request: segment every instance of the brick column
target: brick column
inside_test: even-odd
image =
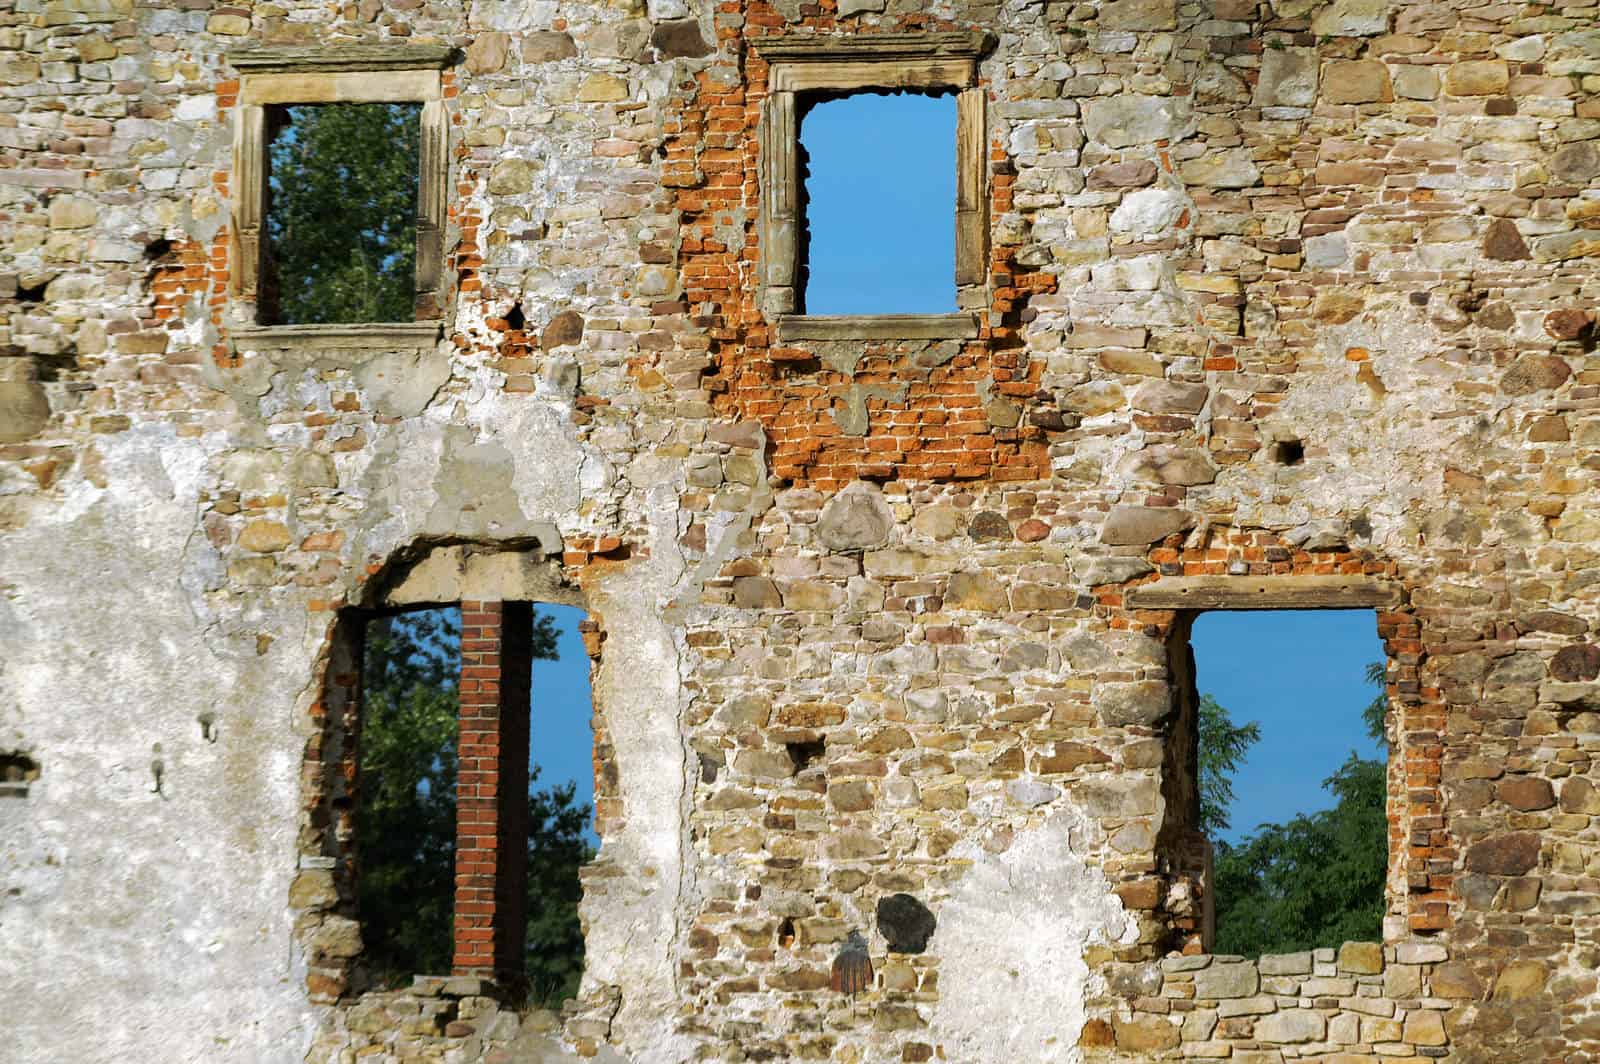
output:
[[[454,973],[515,982],[524,970],[527,866],[527,817],[532,609],[528,603],[462,602],[459,758],[454,924]]]

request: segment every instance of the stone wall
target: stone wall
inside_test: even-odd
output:
[[[1368,0],[937,0],[273,3],[17,0],[0,19],[0,764],[32,766],[0,802],[0,936],[10,1052],[21,1061],[628,1060],[1051,1061],[1183,1058],[1589,1060],[1600,1054],[1600,489],[1594,452],[1600,437],[1600,9],[1590,0],[1497,4]],[[405,587],[426,557],[440,565],[416,600],[581,602],[595,625],[599,856],[584,876],[588,966],[581,995],[559,1015],[516,1016],[494,987],[422,973],[411,992],[368,992],[348,876],[350,747],[360,728],[347,625]],[[1227,603],[1319,593],[1371,610],[1388,652],[1391,858],[1383,943],[1249,963],[1204,955],[1204,876],[1185,773],[1183,636],[1194,611],[1160,590],[1220,585]],[[976,336],[786,339],[760,303],[764,37],[984,31],[987,258],[969,296]],[[254,327],[236,292],[240,47],[449,44],[440,97],[447,125],[441,320],[433,327],[293,339]],[[922,952],[892,949],[877,904],[912,894],[937,921]],[[853,997],[829,989],[829,965],[852,930],[867,936],[874,985]],[[515,591],[480,595],[472,566],[526,557]]]

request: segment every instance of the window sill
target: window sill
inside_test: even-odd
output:
[[[803,341],[953,339],[970,339],[978,337],[978,326],[975,316],[969,313],[923,315],[781,315],[777,321],[777,335],[780,342]]]
[[[419,322],[255,326],[234,327],[229,334],[235,348],[240,350],[313,352],[362,350],[371,351],[413,349],[433,346],[442,334],[442,323],[437,321]]]

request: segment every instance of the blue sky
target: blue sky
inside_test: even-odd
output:
[[[865,93],[815,104],[801,119],[800,141],[808,156],[806,219],[810,234],[809,257],[811,268],[803,304],[807,314],[946,313],[955,311],[954,256],[956,99],[952,94],[938,97]]]
[[[1363,679],[1366,665],[1385,657],[1372,610],[1352,611],[1205,612],[1196,621],[1191,638],[1199,692],[1212,695],[1238,723],[1259,722],[1262,734],[1234,779],[1235,800],[1231,809],[1231,828],[1223,837],[1235,842],[1264,823],[1285,822],[1297,814],[1330,808],[1335,802],[1321,784],[1354,750],[1363,757],[1383,759],[1387,753],[1366,736],[1360,711],[1377,692]]]
[[[586,616],[580,608],[540,604],[536,610],[553,618],[558,631],[557,648],[558,660],[533,662],[530,763],[539,766],[542,772],[536,787],[546,787],[571,780],[576,783],[578,804],[593,806],[592,734],[592,699],[588,658],[576,626]],[[593,833],[591,816],[590,841],[598,842]]]

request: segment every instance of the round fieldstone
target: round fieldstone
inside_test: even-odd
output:
[[[851,489],[834,496],[822,509],[817,524],[817,535],[820,542],[830,550],[845,551],[873,548],[886,544],[895,523],[893,513],[880,493],[870,489]]]
[[[974,540],[981,542],[1008,541],[1014,537],[1009,523],[1002,514],[992,511],[982,511],[974,516],[968,527],[968,535]]]
[[[1503,376],[1500,383],[1500,390],[1507,395],[1518,396],[1558,388],[1571,377],[1571,368],[1564,359],[1549,355],[1528,355],[1516,360]]]
[[[1563,682],[1585,682],[1593,680],[1600,675],[1600,646],[1589,644],[1576,644],[1560,649],[1553,658],[1550,667],[1550,673],[1553,679]]]
[[[878,929],[888,943],[889,951],[908,954],[919,954],[925,951],[929,939],[936,929],[937,922],[931,911],[911,894],[899,893],[878,899],[876,914]]]

